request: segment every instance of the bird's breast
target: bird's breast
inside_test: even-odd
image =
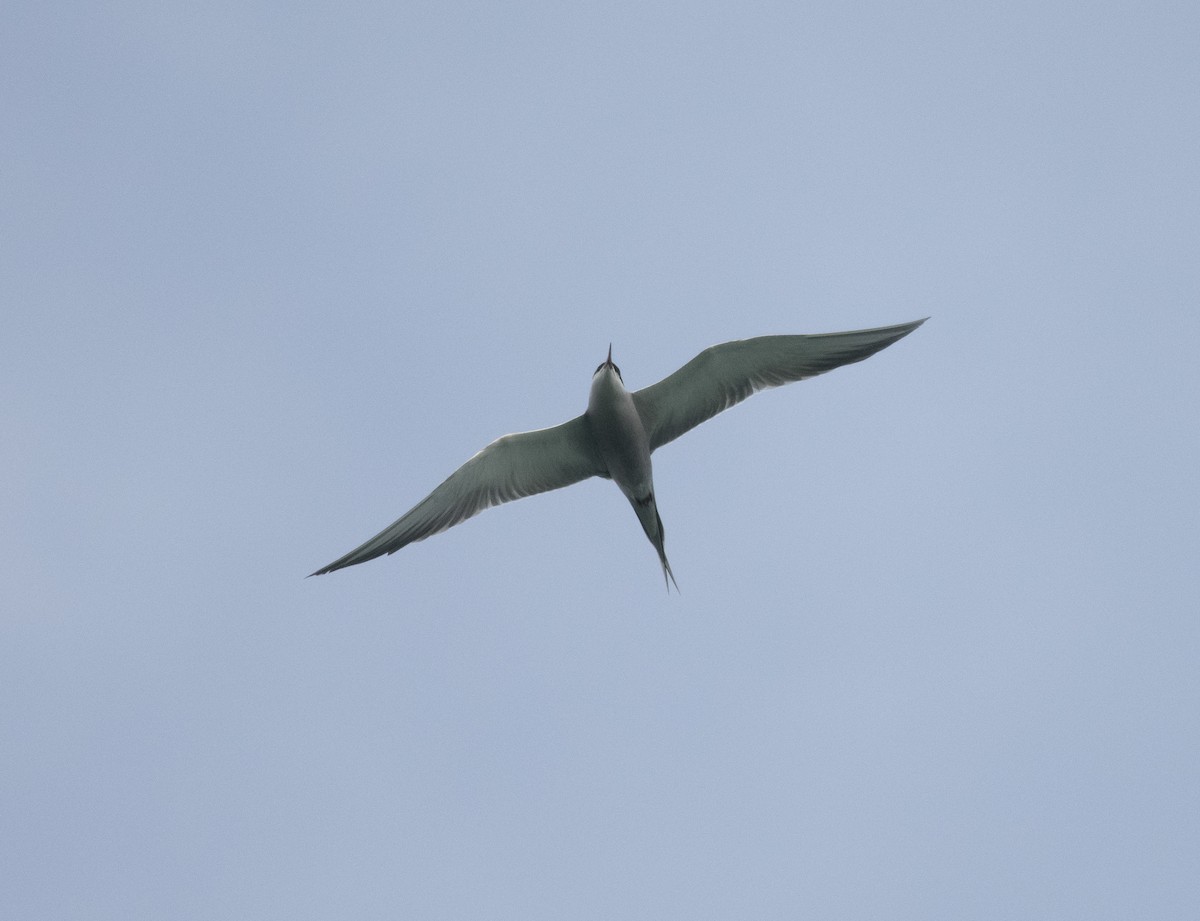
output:
[[[612,478],[628,497],[634,498],[646,495],[652,489],[652,472],[648,439],[631,396],[614,376],[599,373],[593,383],[586,415],[596,447]]]

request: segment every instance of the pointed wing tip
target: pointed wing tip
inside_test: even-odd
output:
[[[887,343],[883,347],[894,343],[910,334],[931,318],[927,316],[907,323],[898,324],[890,327],[882,327],[875,330],[863,331],[866,332],[873,332],[887,337]]]
[[[330,573],[344,567],[346,565],[340,559],[323,567],[309,574],[306,578],[310,578]]]
[[[927,316],[926,317],[915,320],[908,323],[898,325],[898,326],[894,328],[903,330],[902,335],[906,335],[919,327],[927,321],[931,317]]]

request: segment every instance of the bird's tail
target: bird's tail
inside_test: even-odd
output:
[[[669,576],[670,583],[667,586],[669,593],[670,585],[673,584],[677,593],[679,593],[679,588],[674,576],[667,558],[660,537],[660,540],[655,544],[664,573],[664,582],[666,583]]]
[[[678,594],[679,588],[665,553],[664,542],[665,530],[652,492],[645,500],[634,500],[632,503],[645,533],[657,552],[664,575],[664,581],[669,592],[672,584]]]

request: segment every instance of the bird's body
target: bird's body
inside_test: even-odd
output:
[[[759,390],[810,377],[842,365],[863,360],[913,331],[923,320],[900,325],[845,333],[762,337],[712,346],[659,383],[635,392],[628,391],[610,353],[593,376],[586,412],[556,427],[504,436],[480,451],[405,515],[364,544],[313,574],[320,574],[364,562],[440,532],[494,505],[572,484],[596,475],[613,480],[630,502],[646,534],[658,553],[665,579],[675,580],[664,550],[664,533],[654,491],[651,452]]]
[[[608,474],[631,500],[644,496],[652,490],[652,471],[649,443],[631,395],[625,388],[618,370],[607,360],[597,371],[593,377],[585,419],[595,443],[597,453]]]
[[[597,370],[592,381],[587,412],[583,415],[598,454],[608,474],[630,502],[648,538],[656,549],[666,578],[674,579],[664,548],[664,534],[654,495],[650,443],[632,395],[625,388],[618,368],[611,362],[611,345],[608,358]]]

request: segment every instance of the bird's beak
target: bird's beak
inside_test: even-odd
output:
[[[606,365],[612,366],[611,350],[612,348],[611,342],[608,351],[608,355],[606,359]]]

